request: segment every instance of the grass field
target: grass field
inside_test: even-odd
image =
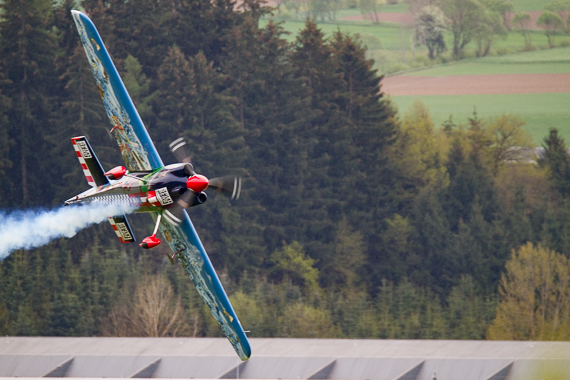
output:
[[[395,24],[384,23],[379,25],[374,25],[369,22],[354,22],[341,21],[334,23],[319,23],[319,27],[326,36],[330,36],[338,30],[352,34],[358,34],[368,49],[368,56],[376,61],[376,66],[382,73],[389,74],[405,70],[432,65],[438,62],[431,62],[427,57],[427,49],[423,47],[416,47],[415,51],[411,51],[411,31],[409,27]],[[484,59],[495,60],[506,62],[511,58],[505,58],[521,50],[524,45],[522,34],[515,32],[510,32],[506,39],[498,38],[495,42],[491,53],[493,56]],[[531,38],[534,45],[542,49],[522,54],[531,62],[536,62],[540,54],[545,54],[543,49],[547,46],[547,39],[543,33],[533,32]],[[304,21],[289,20],[282,23],[283,28],[290,33],[286,38],[291,42],[295,40],[297,34],[304,26]],[[570,44],[570,36],[565,35],[553,36],[555,44]],[[472,43],[466,47],[465,56],[474,58],[475,45]],[[454,61],[449,50],[444,56],[444,61]],[[451,35],[446,36],[447,46],[452,46]],[[562,57],[563,53],[560,53],[560,60],[566,63],[567,59]],[[554,63],[551,57],[546,60]]]
[[[570,73],[570,63],[524,63],[502,64],[482,62],[469,62],[450,65],[440,66],[411,72],[404,74],[407,76],[438,76],[461,75],[506,74],[539,74],[562,73]]]
[[[352,34],[358,34],[368,40],[367,43],[371,49],[376,49],[380,48],[390,50],[401,50],[403,41],[408,41],[410,36],[408,28],[404,28],[400,26],[392,24],[375,25],[365,22],[339,22],[337,23],[318,23],[319,27],[325,35],[330,36],[338,30]],[[305,21],[287,21],[282,24],[283,28],[290,33],[288,40],[293,41],[298,33],[305,25]],[[376,40],[372,42],[370,37]]]
[[[413,76],[435,76],[458,75],[501,74],[536,74],[559,73],[570,73],[570,47],[560,48],[527,52],[502,56],[486,57],[485,58],[462,61],[447,65],[442,65],[407,73],[404,75]]]
[[[402,115],[406,112],[415,99],[420,99],[429,109],[435,123],[439,126],[452,115],[453,122],[460,124],[467,122],[467,118],[472,116],[475,108],[480,119],[505,113],[515,114],[526,120],[525,128],[533,137],[535,144],[540,145],[550,128],[556,127],[567,142],[570,142],[570,93],[553,93],[551,94],[526,94],[504,95],[472,95],[450,96],[445,95],[439,96],[397,96],[390,98],[398,107]]]
[[[515,12],[541,11],[543,11],[546,4],[551,1],[545,0],[546,1],[540,0],[512,0]]]

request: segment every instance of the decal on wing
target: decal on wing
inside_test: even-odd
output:
[[[251,350],[246,335],[211,263],[186,211],[183,211],[183,222],[177,226],[167,222],[161,223],[159,228],[163,236],[172,250],[176,255],[192,281],[200,295],[209,308],[213,316],[220,325],[223,332],[230,342],[241,359],[246,360],[251,356]],[[156,220],[157,214],[153,212],[153,216]]]
[[[108,220],[120,241],[123,243],[130,243],[135,241],[134,235],[131,229],[127,219],[126,215],[118,215],[120,216],[108,217]]]
[[[112,127],[111,132],[117,140],[123,158],[129,171],[139,171],[152,170],[163,166],[161,159],[149,136],[147,131],[114,65],[106,48],[101,39],[97,30],[91,20],[81,12],[73,10],[72,14],[75,22],[85,51]]]

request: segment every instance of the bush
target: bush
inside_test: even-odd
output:
[[[530,43],[526,44],[525,45],[522,49],[522,51],[526,52],[527,51],[533,51],[537,49],[537,48],[534,44]]]
[[[497,55],[502,56],[502,55],[513,54],[514,52],[511,48],[505,47],[503,46],[496,49],[496,51]]]

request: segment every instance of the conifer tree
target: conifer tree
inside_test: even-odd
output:
[[[42,183],[49,183],[49,175],[52,170],[43,158],[48,152],[43,138],[50,130],[51,97],[53,97],[54,81],[54,61],[56,48],[54,38],[50,32],[47,23],[51,10],[51,2],[44,0],[10,1],[2,3],[3,16],[0,22],[0,44],[0,56],[5,76],[10,81],[3,86],[5,94],[12,99],[12,107],[8,114],[10,128],[8,134],[9,138],[14,141],[12,155],[14,164],[10,172],[14,185],[10,193],[5,194],[6,199],[14,204],[29,205],[49,201],[52,196]]]
[[[3,79],[2,66],[0,61],[0,176],[3,180],[0,183],[0,194],[8,194],[10,190],[11,182],[6,174],[12,165],[10,158],[10,153],[9,126],[8,115],[11,105],[11,99],[2,93],[2,87],[7,84]],[[5,199],[5,196],[0,195],[0,205],[7,206],[8,204]],[[1,40],[1,34],[0,36],[0,42]]]
[[[121,21],[114,23],[113,32],[114,36],[113,57],[121,62],[131,56],[136,57],[145,75],[151,78],[156,78],[156,73],[158,68],[167,54],[169,47],[175,43],[172,36],[173,24],[167,23],[167,18],[173,14],[172,10],[177,2],[171,0],[167,1],[153,0],[133,0],[127,2],[121,1],[113,3],[111,10],[113,19]],[[127,70],[127,61],[120,65]],[[108,28],[103,23],[100,28]]]
[[[156,125],[153,129],[162,137],[162,142],[157,145],[163,152],[168,152],[167,145],[172,141],[181,136],[184,131],[190,126],[193,102],[196,98],[196,90],[193,84],[194,74],[192,69],[186,57],[179,47],[173,45],[158,70],[158,75],[156,85],[158,93],[154,99],[153,104],[154,111],[157,117]]]
[[[168,12],[165,24],[168,28],[168,33],[172,38],[172,43],[177,45],[186,56],[193,56],[202,51],[209,60],[213,61],[216,66],[220,65],[225,55],[224,51],[227,47],[227,40],[234,27],[240,25],[250,12],[234,12],[234,2],[230,0],[218,0],[214,1],[202,0],[195,1],[185,0],[177,0],[172,2],[172,10]]]
[[[243,209],[264,231],[253,233],[263,236],[263,244],[267,250],[279,249],[284,241],[301,240],[304,229],[299,219],[308,212],[300,207],[306,195],[304,183],[308,145],[313,142],[303,138],[304,128],[314,114],[309,107],[306,88],[302,86],[302,81],[295,76],[294,68],[288,60],[289,46],[282,36],[284,32],[281,27],[271,22],[262,29],[257,28],[255,20],[250,18],[233,31],[227,60],[223,62],[223,69],[228,75],[228,94],[234,96],[236,104],[234,116],[241,123],[249,151],[245,166],[255,181],[255,187],[243,194],[243,203],[255,208]],[[261,206],[265,211],[261,214],[255,210]],[[259,263],[264,263],[261,255]]]
[[[557,128],[552,128],[548,137],[544,138],[544,156],[539,159],[539,164],[550,169],[550,174],[556,188],[562,195],[567,196],[570,194],[570,157],[568,153],[568,149],[563,138],[559,137]]]
[[[122,162],[115,142],[109,138],[109,126],[104,107],[83,48],[80,44],[77,44],[71,56],[66,57],[62,75],[59,78],[64,91],[59,97],[60,105],[52,114],[58,127],[53,133],[46,137],[50,144],[53,159],[57,166],[62,169],[60,178],[51,182],[58,202],[84,190],[85,184],[82,178],[82,170],[75,157],[74,151],[69,138],[77,136],[87,136],[101,161],[104,168],[110,168]]]
[[[326,39],[323,33],[314,22],[308,20],[298,35],[291,56],[291,61],[295,68],[297,77],[302,78],[308,88],[310,107],[315,113],[313,117],[305,122],[299,137],[306,142],[307,165],[305,171],[303,211],[298,217],[307,221],[298,225],[305,227],[306,239],[312,242],[306,246],[308,252],[324,264],[333,253],[332,234],[335,228],[331,214],[340,220],[343,200],[340,195],[343,189],[334,188],[338,185],[334,180],[334,175],[343,174],[343,162],[350,162],[344,154],[343,142],[349,143],[346,127],[346,119],[335,101],[343,95],[343,78],[338,69],[339,63],[333,55],[333,49]]]

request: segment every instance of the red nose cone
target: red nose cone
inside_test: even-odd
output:
[[[197,174],[193,176],[188,178],[187,183],[187,188],[195,192],[196,193],[202,192],[203,191],[208,187],[209,183],[208,179],[205,176]]]

